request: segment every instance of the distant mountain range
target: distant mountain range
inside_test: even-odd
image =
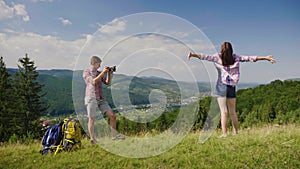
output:
[[[196,96],[197,98],[199,93],[204,96],[210,94],[210,82],[202,82],[197,84],[199,91],[194,91],[198,88],[192,82],[178,82],[157,77],[133,77],[120,74],[113,74],[112,84],[109,88],[104,85],[104,95],[111,106],[114,107],[114,104],[112,100],[112,94],[118,97],[118,104],[128,103],[128,96],[129,95],[130,104],[137,105],[148,104],[153,101],[148,99],[156,97],[155,93],[151,93],[154,91],[158,94],[157,96],[165,96],[168,102],[172,104],[180,104],[180,100]],[[45,86],[43,90],[48,94],[43,99],[49,106],[48,112],[44,113],[52,116],[64,114],[69,114],[74,113],[74,107],[73,100],[78,104],[83,104],[85,85],[82,76],[82,70],[75,71],[60,69],[54,69],[50,70],[37,70],[39,73],[38,81]],[[252,83],[245,84],[239,84],[239,89],[258,86],[260,84]],[[7,70],[12,74],[19,69],[9,69]],[[154,101],[159,101],[154,98]],[[128,95],[125,94],[127,91]]]

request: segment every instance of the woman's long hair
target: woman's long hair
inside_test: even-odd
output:
[[[221,47],[221,53],[222,65],[225,66],[229,66],[233,64],[234,64],[235,61],[233,57],[233,49],[231,43],[227,42],[224,42]]]

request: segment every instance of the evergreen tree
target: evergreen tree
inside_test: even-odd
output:
[[[199,130],[203,128],[206,120],[207,120],[207,116],[208,114],[211,101],[211,97],[207,97],[201,100],[199,100],[199,105],[198,105],[199,107],[198,112],[196,116],[195,123],[193,127],[193,130]],[[204,126],[207,127],[209,126]]]
[[[0,98],[1,102],[0,103],[0,142],[4,141],[8,141],[10,137],[14,134],[15,130],[13,122],[13,117],[12,117],[16,112],[17,109],[16,98],[12,89],[11,80],[10,76],[6,68],[5,64],[3,60],[3,56],[0,59],[0,94],[1,92]]]
[[[32,62],[26,53],[25,58],[20,58],[19,61],[22,66],[18,65],[19,69],[15,74],[14,81],[14,86],[17,91],[17,95],[20,99],[21,110],[21,114],[19,118],[21,118],[22,122],[19,127],[20,129],[20,135],[25,136],[29,136],[37,138],[42,134],[42,130],[39,119],[40,119],[42,113],[48,109],[40,99],[47,94],[42,92],[43,85],[39,84],[37,79],[39,74],[36,70],[33,60]]]

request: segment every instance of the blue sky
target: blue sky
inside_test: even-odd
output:
[[[27,53],[34,60],[39,69],[73,69],[75,64],[74,62],[88,38],[104,25],[118,19],[131,14],[145,12],[156,12],[172,14],[186,20],[200,29],[208,38],[218,51],[220,45],[225,41],[230,41],[234,47],[235,53],[246,55],[265,55],[272,54],[277,61],[277,63],[273,65],[266,62],[251,64],[246,63],[242,65],[242,69],[241,82],[252,82],[267,83],[276,79],[286,79],[300,77],[299,68],[300,58],[297,54],[300,43],[300,1],[295,0],[245,1],[218,1],[214,0],[210,1],[200,1],[194,0],[190,1],[158,0],[119,0],[117,1],[101,0],[10,0],[0,0],[0,55],[3,56],[7,67],[17,67],[17,59]],[[197,61],[192,61],[191,64],[198,64]]]

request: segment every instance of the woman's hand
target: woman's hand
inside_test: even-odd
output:
[[[268,55],[267,57],[266,55],[267,60],[273,64],[274,63],[276,63],[276,61],[273,57],[272,55]]]
[[[190,60],[191,56],[192,57],[200,58],[200,55],[199,54],[195,54],[191,52],[190,52],[188,56],[188,60]]]
[[[188,56],[188,59],[189,61],[192,56],[192,53],[190,52]]]
[[[265,60],[266,60],[272,63],[272,64],[275,63],[276,63],[276,61],[273,57],[272,55],[267,55],[269,56],[258,56],[256,61]]]

